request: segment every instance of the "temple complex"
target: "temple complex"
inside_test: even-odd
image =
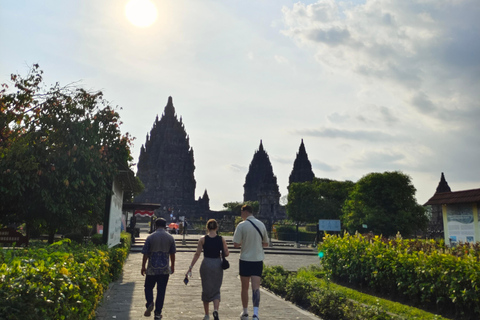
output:
[[[196,182],[194,176],[194,153],[189,144],[189,138],[182,122],[182,118],[178,119],[170,96],[161,119],[156,118],[150,133],[146,138],[146,143],[142,145],[137,166],[137,175],[145,187],[144,191],[135,198],[135,202],[142,203],[161,203],[161,209],[157,216],[185,216],[189,218],[196,216],[205,216],[209,210],[209,199],[206,189],[203,196],[196,201],[195,194]]]

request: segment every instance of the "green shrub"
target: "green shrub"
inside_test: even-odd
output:
[[[353,318],[349,315],[351,314],[347,299],[343,294],[328,290],[318,290],[310,293],[308,298],[311,302],[310,311],[320,316],[325,319],[349,320]]]
[[[262,282],[263,286],[267,288],[277,294],[283,297],[286,293],[286,289],[287,279],[290,272],[286,271],[282,266],[276,266],[270,267],[264,266],[262,277]]]
[[[64,237],[65,238],[69,239],[77,243],[82,244],[84,242],[84,238],[82,234],[78,233],[67,233],[69,234],[65,234]]]
[[[264,267],[262,285],[277,294],[282,295],[287,299],[302,306],[312,312],[326,320],[428,320],[446,320],[445,318],[414,308],[397,303],[367,295],[351,289],[340,286],[329,281],[323,277],[324,273],[321,267],[315,265],[308,267],[299,269],[298,272],[292,272],[286,271],[282,266]]]
[[[310,306],[309,294],[315,290],[315,286],[314,282],[305,278],[301,277],[289,277],[287,281],[286,290],[286,294],[285,298],[288,300],[301,306],[307,308]]]
[[[102,245],[103,243],[103,235],[101,234],[95,234],[91,236],[90,240],[91,240],[93,244],[98,245]]]
[[[19,250],[0,250],[0,315],[0,319],[10,320],[65,319],[82,320],[95,318],[95,310],[110,282],[121,273],[129,246],[129,242],[124,240],[125,244],[109,249],[104,246],[96,247],[92,245],[79,245],[66,238],[50,245],[39,245]]]
[[[297,241],[297,234],[295,225],[276,225],[276,232],[278,240],[287,241]],[[303,228],[299,228],[298,233],[298,241],[303,242],[309,242],[313,243],[315,240],[316,232],[308,232]]]
[[[382,239],[379,235],[368,239],[359,234],[353,235],[346,234],[342,237],[336,236],[327,236],[319,247],[325,254],[321,264],[331,273],[333,279],[348,282],[361,287],[369,287],[379,293],[390,293],[402,299],[408,299],[413,305],[434,308],[449,316],[453,309],[458,319],[478,319],[480,315],[480,267],[479,260],[480,252],[478,245],[464,245],[451,249],[446,247],[441,243],[430,240],[404,240],[399,237],[393,240]]]

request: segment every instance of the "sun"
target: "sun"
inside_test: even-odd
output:
[[[152,1],[148,0],[130,0],[125,7],[125,13],[128,20],[134,25],[138,27],[147,27],[151,25],[156,21],[157,17],[157,10],[155,5]]]

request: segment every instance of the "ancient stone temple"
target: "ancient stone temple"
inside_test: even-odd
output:
[[[308,158],[304,144],[302,138],[301,144],[294,163],[292,171],[289,177],[289,187],[293,183],[297,182],[301,183],[302,182],[312,181],[314,177],[314,173],[313,173],[311,164]]]
[[[280,194],[276,176],[273,173],[273,168],[268,155],[264,149],[262,141],[261,140],[259,148],[255,153],[249,168],[244,186],[244,201],[259,201],[259,212],[258,217],[263,219],[272,220],[283,218],[284,214],[284,210],[281,209],[279,204]]]
[[[135,202],[152,203],[160,203],[163,211],[156,214],[167,217],[170,215],[191,217],[196,216],[203,216],[205,210],[209,211],[209,199],[206,189],[204,195],[195,202],[195,194],[196,182],[194,176],[194,153],[189,144],[189,138],[182,122],[182,118],[178,119],[170,96],[161,119],[156,118],[150,133],[146,138],[146,143],[142,145],[137,166],[137,175],[145,187],[144,191],[135,198]]]

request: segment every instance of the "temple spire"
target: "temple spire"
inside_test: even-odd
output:
[[[451,190],[444,176],[444,175],[443,171],[441,174],[441,178],[436,190],[436,193],[451,192]]]
[[[294,163],[292,171],[289,178],[289,184],[296,182],[303,182],[312,181],[314,178],[314,172],[313,174],[311,163],[308,158],[303,140],[302,138],[301,143]]]
[[[173,100],[171,96],[169,96],[167,104],[164,111],[164,115],[167,117],[175,117],[175,109],[173,105]]]

